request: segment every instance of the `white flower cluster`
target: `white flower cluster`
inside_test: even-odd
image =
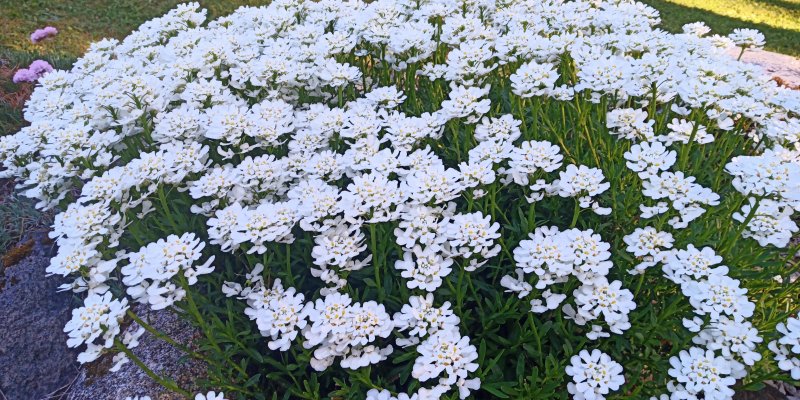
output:
[[[455,272],[483,273],[505,251],[501,215],[472,204],[507,189],[536,204],[546,197],[574,198],[577,218],[584,209],[602,216],[618,211],[612,180],[621,172],[602,170],[601,156],[585,166],[549,123],[561,123],[568,137],[591,136],[604,125],[586,121],[599,106],[609,134],[596,141],[629,140],[602,157],[624,157],[628,168],[642,179],[642,218],[664,217],[674,230],[684,229],[721,201],[702,178],[686,175],[685,152],[739,132],[760,145],[726,165],[736,189],[749,198],[732,218],[745,226],[744,235],[764,245],[785,246],[798,229],[791,216],[800,209],[800,94],[775,85],[756,68],[723,58],[725,47],[761,47],[764,37],[742,29],[728,37],[710,36],[702,24],[687,25],[681,35],[654,28],[659,20],[656,10],[632,1],[454,1],[448,0],[347,2],[278,0],[265,7],[245,7],[209,23],[197,2],[183,5],[147,23],[124,39],[95,42],[70,71],[54,71],[41,78],[23,114],[31,125],[0,139],[0,177],[13,177],[40,208],[62,207],[51,234],[60,247],[47,272],[74,279],[62,288],[87,292],[87,302],[68,325],[71,346],[89,345],[82,360],[92,360],[114,343],[128,299],[112,299],[109,285],[118,278],[127,296],[156,308],[167,308],[187,296],[186,287],[213,270],[211,252],[268,260],[278,244],[313,243],[308,274],[325,284],[319,293],[301,293],[256,266],[246,274],[247,285],[227,282],[221,291],[247,301],[247,312],[274,351],[287,351],[301,334],[317,371],[334,365],[354,369],[381,362],[391,353],[390,336],[399,331],[398,346],[417,346],[412,376],[423,382],[439,378],[436,386],[396,398],[436,399],[455,388],[463,399],[478,387],[476,353],[447,302],[434,307],[434,294]],[[731,382],[757,359],[758,334],[748,321],[754,306],[711,248],[673,250],[674,235],[648,226],[625,236],[624,242],[637,259],[634,274],[662,262],[665,276],[679,285],[698,316],[685,324],[697,334],[696,347],[673,358],[674,398],[726,397]],[[521,298],[540,290],[531,303],[532,312],[555,310],[569,297],[552,290],[574,276],[580,284],[562,310],[577,325],[591,325],[586,336],[593,340],[629,329],[634,295],[617,280],[609,280],[611,247],[596,231],[576,229],[539,227],[513,251],[517,273],[502,278],[501,284]],[[353,295],[351,274],[377,263],[394,266],[412,294],[400,312],[390,316],[391,306]],[[573,395],[597,400],[622,385],[620,372],[607,355],[595,351],[572,361]],[[570,121],[531,120],[528,116],[545,103],[566,104],[582,123],[567,128]],[[367,244],[391,225],[401,256],[391,261]],[[439,97],[435,105],[417,96],[424,88]],[[160,233],[147,244],[135,241],[151,229]],[[375,390],[369,397],[392,399],[392,392]]]
[[[88,348],[78,355],[78,361],[82,363],[94,361],[107,349],[114,348],[115,340],[121,330],[120,325],[128,308],[127,299],[119,300],[113,299],[111,293],[105,293],[104,295],[94,294],[87,296],[82,307],[77,308],[72,311],[72,317],[63,330],[70,336],[67,342],[69,347],[77,347],[85,344]]]
[[[186,294],[185,289],[180,283],[176,284],[173,280],[178,274],[182,274],[181,278],[185,280],[188,285],[193,285],[198,281],[197,276],[213,272],[214,268],[211,264],[214,260],[213,256],[209,257],[206,261],[196,265],[200,261],[205,244],[192,233],[186,233],[181,236],[171,235],[165,239],[161,239],[142,248],[138,251],[127,255],[128,264],[121,268],[122,281],[127,287],[127,294],[137,301],[150,304],[153,309],[157,310],[166,308],[183,299]]]
[[[644,261],[629,273],[641,274],[649,267],[661,263],[664,277],[680,285],[683,295],[687,297],[696,315],[692,320],[684,319],[683,324],[689,331],[697,333],[692,342],[700,347],[693,347],[688,350],[681,350],[678,356],[670,358],[671,369],[667,372],[676,380],[667,385],[673,400],[698,397],[720,399],[730,399],[734,392],[731,388],[736,381],[746,375],[745,365],[752,366],[763,357],[757,347],[763,340],[758,331],[748,319],[753,316],[756,305],[747,298],[747,289],[741,287],[741,282],[728,276],[729,268],[720,264],[723,260],[710,246],[699,249],[690,244],[686,249],[671,249],[673,240],[671,235],[650,227],[638,230],[623,239],[629,246],[627,250]]]
[[[218,393],[214,391],[210,391],[206,393],[199,393],[195,395],[194,400],[226,400],[222,391]],[[151,400],[150,396],[142,396],[130,397],[130,396],[125,399],[128,400]]]
[[[636,306],[633,300],[633,295],[628,289],[623,289],[620,281],[609,282],[606,276],[612,267],[610,245],[602,240],[600,236],[591,230],[583,231],[576,229],[561,231],[556,227],[541,227],[529,234],[529,239],[521,241],[519,245],[513,252],[517,268],[517,278],[509,275],[503,277],[501,283],[508,291],[517,292],[520,298],[527,296],[534,287],[543,291],[541,295],[543,299],[538,298],[531,300],[531,312],[540,313],[556,309],[566,299],[568,295],[554,293],[548,288],[555,283],[566,283],[571,276],[576,277],[581,284],[573,293],[577,309],[568,304],[561,308],[567,317],[582,326],[592,322],[591,330],[586,336],[593,340],[610,335],[600,326],[593,322],[602,318],[610,332],[620,334],[631,327],[627,316]],[[534,273],[537,278],[535,285],[525,282],[524,275]]]
[[[800,319],[789,317],[785,323],[778,323],[776,330],[782,335],[778,340],[770,342],[768,346],[771,351],[775,354],[775,359],[778,363],[779,368],[790,373],[793,380],[800,380]]]
[[[800,150],[789,150],[777,145],[774,149],[768,149],[758,156],[735,156],[726,166],[726,171],[734,177],[733,184],[737,191],[748,197],[748,203],[743,205],[740,212],[733,215],[734,220],[746,225],[746,229],[743,233],[743,237],[752,237],[762,246],[786,247],[799,228],[792,218],[793,213],[800,210]]]
[[[613,390],[617,390],[624,382],[623,367],[604,353],[596,349],[591,352],[584,350],[570,359],[571,365],[566,366],[566,373],[573,377],[573,382],[568,383],[567,388],[569,392],[575,400],[585,400],[589,399],[604,400],[606,394]]]

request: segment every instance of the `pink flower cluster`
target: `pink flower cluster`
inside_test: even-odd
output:
[[[34,60],[27,69],[19,69],[13,77],[13,83],[28,82],[33,82],[37,80],[42,76],[52,71],[53,67],[46,61],[42,60]]]
[[[58,30],[55,27],[49,26],[43,28],[35,30],[30,37],[31,42],[35,43],[39,43],[39,42],[48,38],[56,36],[58,34]]]

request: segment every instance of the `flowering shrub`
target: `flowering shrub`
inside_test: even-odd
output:
[[[724,399],[769,379],[800,379],[798,295],[794,212],[800,210],[800,93],[779,87],[752,67],[724,57],[725,48],[760,46],[760,35],[740,30],[731,38],[710,35],[703,24],[689,24],[681,35],[657,30],[658,14],[646,5],[624,1],[391,1],[323,2],[278,1],[208,22],[197,4],[187,4],[143,25],[124,40],[100,40],[69,70],[44,74],[24,113],[31,125],[0,140],[4,176],[17,178],[20,190],[44,208],[60,207],[52,233],[60,248],[47,271],[71,280],[61,288],[87,294],[66,328],[72,346],[82,346],[81,363],[113,355],[116,367],[130,360],[139,333],[122,335],[120,325],[127,317],[168,342],[128,307],[132,301],[181,313],[203,332],[197,348],[184,351],[209,363],[207,390],[224,391],[226,398],[253,399],[621,398]],[[152,377],[175,391],[191,395],[148,369]]]

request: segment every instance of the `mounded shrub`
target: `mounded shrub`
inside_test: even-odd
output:
[[[248,399],[619,398],[724,399],[769,380],[800,380],[800,325],[796,319],[798,294],[794,212],[800,210],[800,93],[779,87],[756,68],[726,57],[725,48],[762,46],[759,32],[739,29],[729,37],[711,36],[703,23],[688,24],[680,35],[662,32],[655,9],[628,1],[450,1],[300,2],[283,0],[208,22],[195,2],[142,25],[126,39],[95,42],[71,70],[45,73],[24,111],[30,126],[0,140],[4,176],[17,178],[22,193],[37,200],[39,208],[60,208],[51,233],[60,247],[47,271],[70,279],[63,289],[82,293],[85,299],[65,328],[83,363],[112,356],[116,367],[137,358],[129,350],[146,329],[171,342],[131,311],[132,301],[182,314],[204,333],[186,355],[207,361],[209,398]],[[166,387],[190,396],[173,382],[142,366]],[[144,329],[124,335],[121,323],[134,319]]]

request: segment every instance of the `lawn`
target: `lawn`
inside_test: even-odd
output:
[[[680,31],[682,24],[704,20],[714,33],[727,34],[736,28],[754,28],[760,30],[765,35],[767,42],[766,49],[777,52],[800,57],[800,0],[645,0],[644,2],[659,10],[661,14],[663,27],[671,32]]]

